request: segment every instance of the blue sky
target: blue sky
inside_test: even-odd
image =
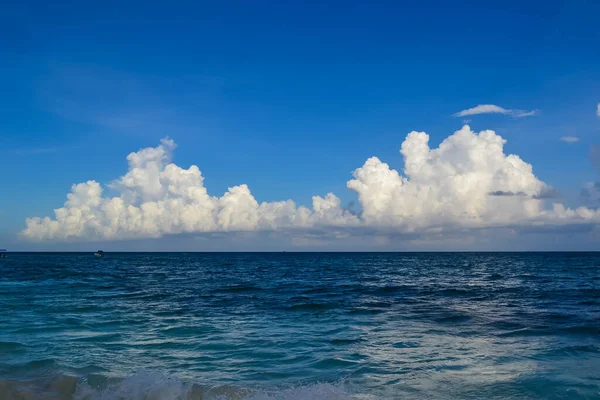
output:
[[[4,4],[0,24],[0,106],[3,111],[0,120],[2,191],[0,198],[0,238],[15,249],[42,248],[18,237],[28,217],[53,215],[53,209],[63,206],[72,184],[94,179],[104,185],[127,173],[126,155],[141,148],[154,147],[167,135],[178,144],[173,160],[180,166],[199,165],[210,193],[220,195],[233,185],[247,184],[258,202],[293,199],[297,204],[311,206],[312,196],[334,192],[344,205],[357,200],[356,194],[345,187],[353,171],[374,155],[401,172],[404,164],[398,151],[407,134],[414,130],[428,132],[432,148],[461,127],[465,119],[452,115],[480,104],[493,104],[507,109],[540,110],[537,116],[518,118],[497,113],[468,116],[472,130],[491,129],[508,141],[503,150],[531,163],[536,177],[560,191],[564,205],[575,207],[582,203],[581,187],[600,179],[588,157],[590,146],[599,143],[600,121],[596,111],[600,100],[599,3],[591,0],[495,3],[426,1],[407,5],[396,2],[181,2],[24,3]],[[580,138],[572,144],[559,140],[565,136]]]

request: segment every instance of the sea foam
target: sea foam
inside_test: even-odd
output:
[[[130,376],[103,388],[92,388],[84,382],[80,383],[72,396],[73,400],[226,400],[339,400],[356,399],[347,390],[343,384],[320,383],[277,390],[269,391],[261,389],[244,389],[231,386],[221,386],[209,387],[186,383],[176,378],[156,372],[142,370]]]

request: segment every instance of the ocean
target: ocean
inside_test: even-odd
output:
[[[600,399],[600,253],[109,253],[98,259],[91,253],[9,253],[7,259],[0,259],[0,399],[225,399],[339,400],[344,399]]]

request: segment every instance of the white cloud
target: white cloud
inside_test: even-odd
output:
[[[68,239],[77,238],[100,239],[116,239],[150,237],[158,237],[168,234],[201,232],[268,230],[284,227],[314,227],[325,223],[329,226],[358,224],[358,218],[340,207],[340,200],[331,193],[324,197],[313,196],[313,210],[302,207],[297,207],[293,201],[269,202],[258,203],[246,185],[233,186],[221,197],[210,196],[203,184],[204,178],[196,165],[184,169],[170,162],[175,145],[171,139],[163,139],[159,147],[143,149],[128,156],[129,172],[109,185],[121,194],[116,197],[104,197],[101,185],[93,180],[73,185],[64,207],[55,210],[55,218],[27,218],[27,229],[22,233],[29,239]]]
[[[400,226],[409,231],[452,225],[474,227],[513,223],[540,214],[542,202],[532,198],[547,189],[546,185],[534,176],[531,165],[524,162],[517,156],[502,153],[505,140],[491,131],[483,131],[476,135],[467,125],[442,142],[438,149],[431,149],[428,144],[429,136],[423,132],[411,132],[402,145],[401,151],[405,161],[404,177],[374,156],[353,173],[356,179],[349,182],[348,187],[356,191],[363,209],[362,217],[367,225],[383,225]],[[488,195],[497,191],[523,193],[528,197],[500,197]]]
[[[504,155],[503,148],[506,141],[493,131],[473,132],[467,125],[433,149],[429,147],[429,136],[423,132],[411,132],[402,144],[400,152],[404,158],[405,167],[403,175],[374,156],[353,172],[354,178],[347,183],[348,188],[357,193],[361,211],[358,215],[342,207],[340,199],[331,193],[324,197],[313,196],[312,208],[298,206],[291,200],[258,203],[246,185],[233,186],[222,197],[211,196],[203,184],[204,178],[196,165],[184,169],[171,162],[176,143],[165,138],[159,146],[132,153],[127,157],[129,168],[127,173],[108,185],[119,194],[115,197],[104,196],[102,186],[94,180],[74,185],[63,207],[56,210],[54,218],[30,218],[26,220],[27,227],[22,233],[27,239],[44,240],[155,238],[170,234],[189,233],[286,230],[312,232],[316,229],[342,239],[357,229],[368,229],[381,237],[390,234],[429,234],[438,236],[457,229],[508,227],[519,225],[545,226],[600,221],[600,212],[586,208],[569,209],[558,203],[547,209],[544,197],[552,189],[534,175],[532,166],[515,155]]]
[[[600,103],[598,103],[597,108],[597,116],[600,117]]]
[[[496,105],[488,104],[478,105],[472,108],[466,109],[454,114],[453,116],[458,117],[462,117],[481,114],[500,114],[507,115],[518,118],[523,117],[534,116],[539,114],[538,110],[527,111],[515,109],[506,109]]]
[[[578,137],[568,136],[564,136],[559,139],[567,143],[574,143],[580,141],[580,138]]]

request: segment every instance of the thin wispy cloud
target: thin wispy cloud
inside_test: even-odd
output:
[[[27,147],[23,147],[12,150],[13,153],[21,156],[49,154],[56,153],[77,148],[80,145],[76,144],[64,144],[66,145],[46,146],[42,146],[34,147],[36,146]]]
[[[163,133],[168,129],[182,131],[199,118],[194,108],[185,104],[203,104],[203,98],[212,98],[219,92],[222,82],[215,78],[196,76],[188,76],[172,80],[141,76],[98,66],[52,64],[45,77],[39,81],[36,88],[38,99],[48,110],[61,118],[115,132],[138,135]],[[182,93],[172,89],[181,87],[184,80],[189,83],[188,92]]]
[[[537,193],[532,195],[528,195],[528,194],[522,191],[515,192],[513,191],[505,191],[499,190],[487,193],[491,196],[506,197],[518,196],[525,197],[529,197],[533,199],[541,200],[546,199],[553,199],[561,197],[560,193],[555,189],[549,186],[546,186]]]
[[[115,131],[127,133],[162,131],[162,126],[167,125],[170,109],[160,101],[154,93],[137,80],[129,76],[97,68],[62,66],[51,70],[46,80],[41,83],[38,91],[40,98],[50,111],[62,118]]]
[[[517,118],[525,117],[534,116],[539,114],[539,110],[534,110],[528,111],[516,109],[507,109],[496,105],[490,104],[482,104],[453,114],[454,117],[463,117],[482,114],[500,114],[510,116]]]
[[[598,103],[597,108],[597,116],[600,117],[600,103]]]
[[[57,147],[34,147],[30,148],[23,148],[15,150],[16,155],[38,155],[42,154],[55,153],[61,150],[61,148]]]
[[[500,196],[498,197],[506,196],[510,197],[511,196],[526,196],[528,195],[524,192],[522,191],[518,192],[506,191],[497,190],[499,191],[495,191],[488,193],[491,196]]]
[[[560,192],[556,189],[550,186],[547,186],[537,194],[531,197],[538,200],[553,199],[561,198],[562,196]]]
[[[559,139],[562,141],[568,143],[573,143],[581,141],[579,137],[571,136],[564,136]]]

